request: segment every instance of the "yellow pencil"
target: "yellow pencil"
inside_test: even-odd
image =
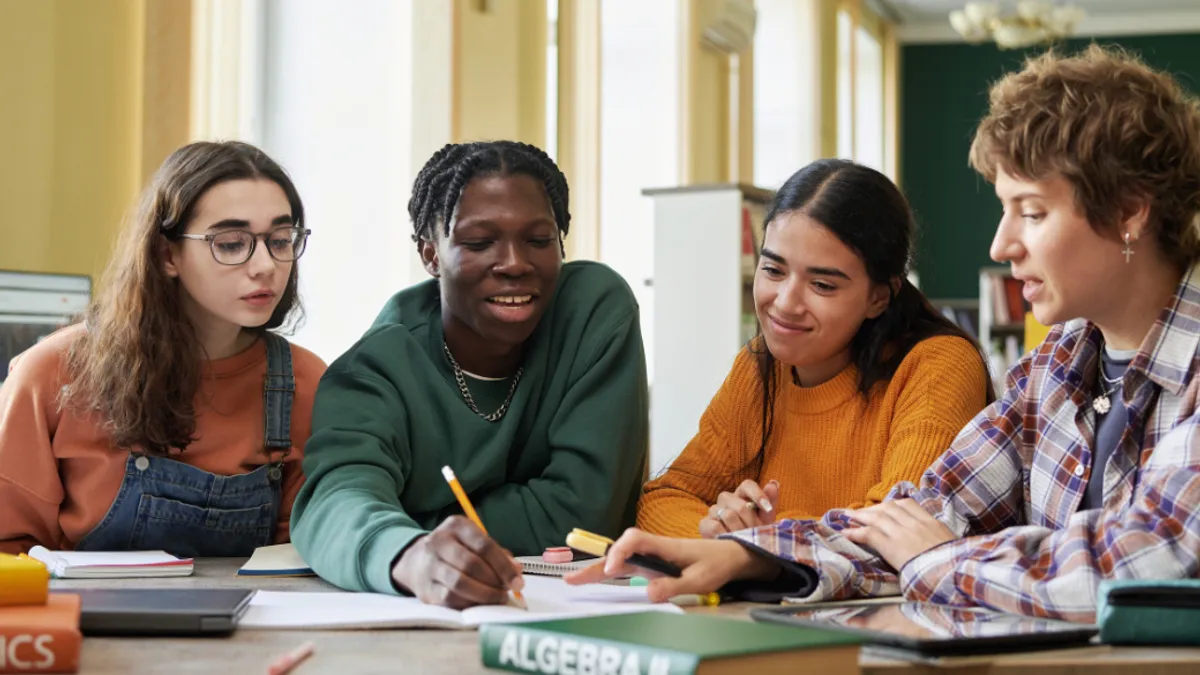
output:
[[[464,512],[471,521],[482,531],[487,535],[487,530],[469,500],[451,467],[444,465],[442,472],[451,489]],[[519,591],[513,590],[513,594],[521,607],[528,610],[527,604]]]

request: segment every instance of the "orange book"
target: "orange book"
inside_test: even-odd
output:
[[[80,630],[81,600],[79,595],[56,593],[50,595],[45,605],[0,607],[0,673],[73,673],[78,672],[82,638]]]
[[[1025,314],[1025,303],[1023,295],[1023,282],[1017,279],[1007,276],[1004,280],[1004,286],[1009,318],[1009,323],[1019,323],[1023,322]]]

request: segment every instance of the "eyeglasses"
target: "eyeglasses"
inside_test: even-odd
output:
[[[212,254],[217,262],[224,265],[240,265],[250,260],[254,253],[259,239],[265,240],[269,256],[279,262],[292,262],[300,258],[306,247],[307,238],[311,234],[311,230],[298,227],[281,227],[259,235],[243,230],[224,231],[212,234],[179,234],[179,238],[208,241]]]

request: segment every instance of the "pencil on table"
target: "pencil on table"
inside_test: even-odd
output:
[[[314,649],[314,643],[310,641],[302,644],[294,650],[279,657],[268,666],[268,675],[285,675],[290,672],[313,653]]]

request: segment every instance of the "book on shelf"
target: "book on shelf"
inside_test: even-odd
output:
[[[739,673],[774,675],[810,672],[826,675],[857,673],[860,637],[841,632],[758,623],[738,619],[692,614],[639,613],[620,616],[603,616],[512,624],[489,624],[482,627],[480,637],[482,663],[486,667],[525,673],[636,673],[640,675],[716,675]]]
[[[1023,283],[1019,280],[1005,274],[989,274],[992,315],[992,321],[994,326],[1010,326],[1023,324],[1026,310],[1026,305],[1023,295]]]
[[[1024,348],[1026,352],[1032,351],[1036,347],[1045,340],[1049,333],[1051,327],[1041,324],[1036,318],[1031,311],[1025,313],[1025,333]]]
[[[763,236],[763,225],[762,220],[765,216],[762,204],[749,200],[744,200],[741,209],[741,270],[744,283],[752,281],[757,267],[758,258]]]
[[[973,339],[978,339],[978,332],[976,326],[978,311],[978,307],[957,306],[949,303],[949,301],[931,301],[944,317],[960,327]]]

